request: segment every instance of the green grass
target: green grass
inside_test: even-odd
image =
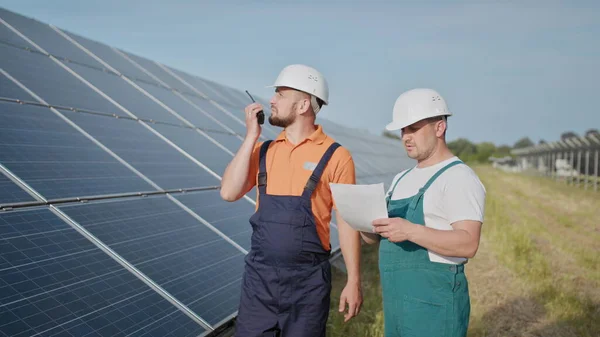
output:
[[[486,213],[486,225],[484,233],[489,241],[493,243],[492,247],[501,262],[519,277],[531,285],[532,297],[545,308],[547,319],[554,322],[558,322],[579,336],[591,336],[600,330],[599,304],[573,288],[567,280],[572,276],[584,277],[590,280],[598,269],[598,264],[589,263],[597,259],[597,251],[589,247],[577,247],[578,254],[571,256],[585,267],[581,275],[570,275],[564,273],[554,268],[561,263],[573,263],[564,255],[566,251],[573,251],[578,244],[558,235],[553,230],[556,225],[574,229],[579,224],[573,222],[573,218],[556,216],[561,210],[557,209],[555,214],[547,219],[542,216],[549,212],[548,208],[528,192],[527,178],[520,176],[508,176],[488,168],[480,168],[478,171],[488,190],[486,205],[490,208]],[[564,256],[565,260],[550,266],[549,253],[561,248],[568,246],[555,256]],[[556,187],[540,180],[535,183],[542,186],[542,190]],[[547,241],[537,243],[533,239],[543,237]],[[557,193],[565,193],[562,189],[550,192]]]
[[[478,254],[467,266],[471,291],[472,309],[469,337],[514,336],[549,336],[553,337],[588,336],[597,336],[600,329],[600,256],[599,252],[600,222],[600,195],[596,192],[588,191],[544,178],[506,173],[487,166],[476,166],[476,170],[487,189],[485,223],[482,232],[482,245]],[[362,270],[364,303],[362,313],[349,322],[343,324],[343,315],[337,312],[339,295],[345,283],[345,273],[335,270],[333,276],[332,308],[328,325],[328,336],[383,336],[383,322],[376,245],[363,246]]]
[[[383,315],[381,309],[381,291],[378,266],[378,257],[377,246],[373,245],[364,245],[362,253],[361,266],[362,270],[363,298],[363,303],[360,314],[345,323],[343,313],[338,312],[339,300],[341,292],[346,282],[346,274],[338,269],[333,268],[332,278],[333,284],[331,302],[331,307],[328,324],[328,336],[334,337],[339,336],[352,337],[357,336],[383,336]]]

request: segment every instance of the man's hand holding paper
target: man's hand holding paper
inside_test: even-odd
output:
[[[366,185],[340,184],[329,183],[335,203],[337,207],[337,211],[346,222],[354,229],[358,231],[373,233],[373,222],[374,220],[388,217],[383,183]]]

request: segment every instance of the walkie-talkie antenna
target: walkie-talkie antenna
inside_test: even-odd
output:
[[[262,125],[264,122],[264,114],[263,110],[262,110],[257,113],[257,115],[258,123]],[[252,101],[254,104],[255,102],[255,100],[254,99],[248,91],[247,90],[245,91]]]

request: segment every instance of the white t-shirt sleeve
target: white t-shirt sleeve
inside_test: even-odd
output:
[[[445,186],[443,207],[450,224],[463,220],[473,220],[483,222],[485,206],[486,189],[476,174],[472,169],[463,166],[458,170],[456,170]]]

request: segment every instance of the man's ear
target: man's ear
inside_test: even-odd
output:
[[[444,137],[447,129],[447,123],[445,119],[443,119],[437,123],[436,124],[436,136],[438,137]]]
[[[311,105],[310,98],[303,94],[300,98],[297,104],[298,113],[304,115],[308,114],[311,110]]]

